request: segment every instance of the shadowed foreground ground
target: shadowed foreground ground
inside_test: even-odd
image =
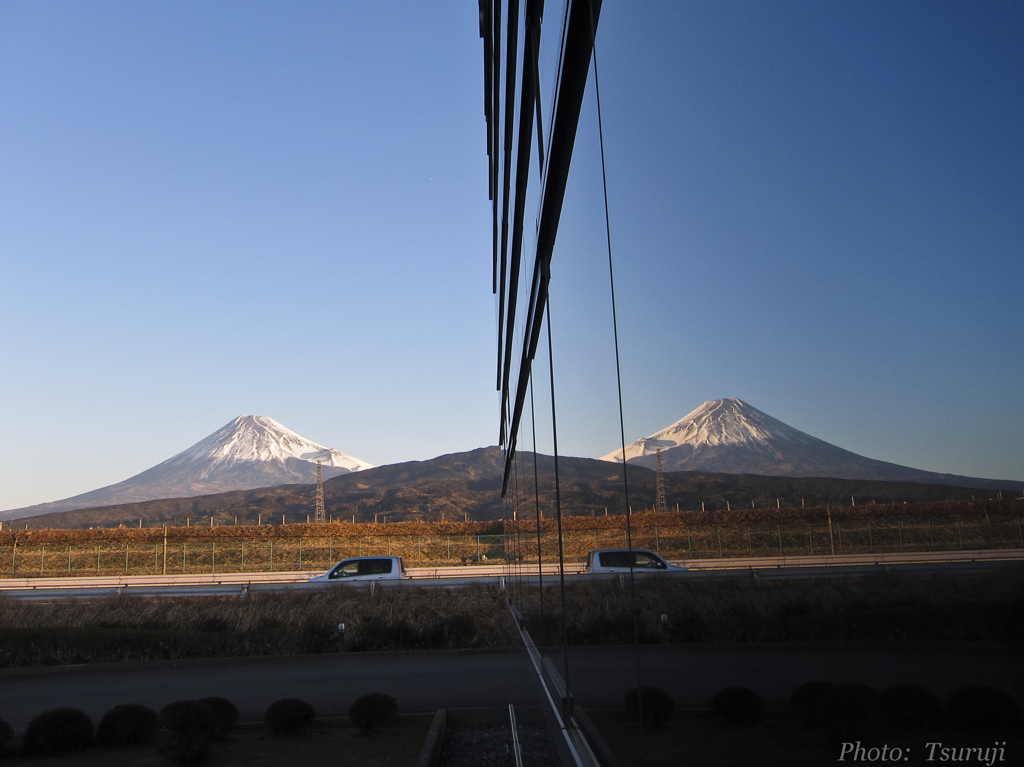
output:
[[[396,696],[402,712],[429,711],[441,707],[534,706],[536,702],[530,667],[522,651],[463,650],[130,663],[0,671],[0,716],[20,731],[38,712],[58,706],[80,707],[96,720],[116,704],[132,702],[158,709],[175,700],[224,695],[241,709],[242,721],[259,721],[269,703],[284,697],[301,697],[314,705],[321,716],[344,715],[357,697],[375,691]],[[746,685],[761,693],[769,707],[785,707],[794,688],[806,680],[856,681],[880,689],[903,682],[921,682],[943,699],[958,686],[976,683],[996,685],[1024,699],[1024,648],[1007,645],[921,645],[877,646],[805,645],[648,646],[639,648],[641,684],[661,686],[671,692],[681,707],[706,707],[712,694],[727,686]],[[621,707],[624,690],[636,685],[634,649],[627,647],[570,649],[570,681],[578,703],[593,708]],[[552,653],[559,670],[563,666],[560,652]]]

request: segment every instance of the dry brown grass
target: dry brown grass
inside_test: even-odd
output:
[[[516,640],[504,602],[507,592],[483,586],[457,589],[381,588],[371,591],[340,588],[281,594],[253,594],[248,597],[153,599],[125,596],[88,601],[25,602],[0,597],[0,668],[102,662],[337,652],[337,624],[346,623],[346,651],[491,648],[515,646]],[[671,642],[919,641],[1019,641],[1024,638],[1024,567],[975,576],[882,576],[791,581],[757,581],[753,579],[641,580],[635,588],[640,642],[662,642],[660,615],[669,614]],[[570,584],[567,590],[568,633],[570,644],[616,644],[634,641],[632,596],[627,583],[616,580]],[[559,591],[551,586],[545,590],[545,614],[540,615],[538,590],[524,586],[511,592],[536,640],[558,638]]]
[[[443,522],[351,523],[166,528],[71,530],[0,530],[0,576],[53,576],[324,569],[341,558],[369,554],[401,555],[410,567],[536,560],[537,521],[508,522]],[[1004,548],[1024,548],[1024,502],[1018,500],[746,510],[727,512],[679,512],[635,514],[629,518],[633,547],[653,550],[672,559],[948,550]],[[626,516],[565,517],[563,543],[567,561],[584,561],[588,550],[626,546]],[[546,518],[540,522],[544,562],[558,561],[556,521]]]
[[[670,642],[722,643],[727,642],[863,641],[996,641],[1024,639],[1024,567],[977,576],[926,576],[882,575],[861,578],[755,581],[751,579],[638,581],[635,590],[638,638],[642,643],[662,642],[661,614],[670,616]],[[632,597],[628,582],[571,583],[566,590],[567,625],[570,644],[607,644],[632,643],[634,636]],[[537,589],[524,588],[518,598],[529,625],[539,636],[557,637],[561,602],[558,588],[545,588],[545,614],[542,620]]]
[[[513,639],[501,592],[489,586],[447,590],[407,588],[356,590],[341,588],[289,594],[255,594],[248,597],[152,599],[123,596],[97,600],[69,600],[47,603],[0,599],[0,668],[110,661],[319,653],[337,651],[337,625],[346,623],[346,650],[443,649],[506,647]]]

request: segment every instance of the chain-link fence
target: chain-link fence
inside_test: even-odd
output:
[[[219,572],[325,570],[337,561],[348,557],[374,555],[402,555],[407,567],[456,565],[505,561],[504,535],[453,535],[449,536],[411,536],[259,541],[219,541],[152,543],[120,543],[8,546],[0,572],[4,577],[37,577],[206,573]]]
[[[374,555],[402,555],[407,568],[537,561],[537,529],[522,524],[517,535],[497,535],[374,536],[250,541],[136,542],[79,543],[67,545],[10,545],[0,551],[0,576],[15,577],[166,574],[322,570],[347,557]],[[632,547],[652,550],[667,558],[678,560],[732,557],[752,557],[1024,548],[1024,532],[1020,515],[995,515],[966,518],[858,520],[739,525],[652,525],[650,519],[641,519],[632,529]],[[571,563],[584,561],[589,550],[626,547],[626,529],[566,530],[563,535],[564,558]],[[558,540],[554,531],[543,530],[539,541],[544,563],[558,562]]]

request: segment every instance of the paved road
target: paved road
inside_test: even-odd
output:
[[[83,709],[96,720],[113,705],[134,701],[157,709],[174,700],[222,694],[240,707],[243,721],[258,721],[268,704],[283,697],[299,697],[311,702],[322,716],[344,715],[356,697],[372,691],[396,695],[404,712],[429,711],[441,707],[487,707],[512,703],[518,706],[537,705],[531,670],[524,651],[460,651],[446,652],[374,653],[205,661],[108,664],[62,668],[0,671],[0,716],[20,731],[34,714],[62,704]],[[852,645],[732,646],[641,647],[641,683],[667,688],[681,706],[706,706],[714,692],[738,684],[756,689],[770,706],[784,706],[796,685],[809,680],[858,681],[881,689],[900,682],[920,682],[942,697],[964,683],[987,683],[1008,689],[1024,701],[1024,649],[992,645],[983,647],[922,645],[874,647]],[[570,651],[570,684],[579,703],[591,707],[619,707],[625,690],[635,685],[635,657],[631,648],[577,648]],[[554,654],[560,670],[562,658]]]
[[[14,579],[0,580],[0,594],[24,600],[47,601],[69,598],[93,599],[122,594],[147,597],[238,596],[243,594],[319,590],[329,588],[349,588],[366,589],[378,587],[454,588],[487,584],[499,586],[506,580],[499,568],[447,568],[457,574],[444,577],[423,576],[409,579],[336,583],[306,582],[306,573],[248,574],[200,574],[184,576],[148,576]],[[812,559],[836,559],[828,564],[799,563],[790,567],[791,560],[723,560],[703,560],[687,572],[653,573],[636,572],[638,578],[677,579],[717,579],[724,578],[797,579],[868,576],[884,572],[917,575],[936,574],[972,574],[1022,566],[1017,550],[1010,552],[956,552],[959,558],[952,561],[929,555],[918,561],[897,560],[898,555],[818,557]],[[589,582],[626,578],[625,573],[584,574],[566,574],[566,582]],[[468,576],[464,572],[494,570],[491,574]],[[524,576],[527,581],[535,583],[535,577]],[[965,555],[980,555],[976,561]],[[442,572],[445,568],[438,568],[430,573]]]
[[[977,573],[1008,567],[1019,567],[1024,558],[1024,549],[992,549],[937,552],[921,552],[708,559],[673,561],[689,568],[688,573],[636,573],[639,577],[720,578],[744,578],[754,574],[763,579],[863,576],[885,571],[920,575],[932,573]],[[371,582],[309,583],[320,571],[197,573],[172,575],[35,577],[0,579],[0,593],[14,598],[43,601],[61,598],[92,599],[124,593],[142,597],[229,596],[260,592],[276,592],[330,588],[371,588]],[[481,584],[500,585],[507,570],[501,565],[456,567],[407,568],[408,579],[374,582],[379,586],[405,586],[447,588]],[[621,574],[585,574],[583,563],[567,563],[567,581],[587,582],[620,578]],[[536,575],[536,566],[526,565],[510,577],[533,579]],[[556,564],[544,564],[544,572],[548,578],[559,572]]]

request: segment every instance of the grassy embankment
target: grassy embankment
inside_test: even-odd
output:
[[[355,591],[343,588],[312,592],[224,598],[150,599],[123,596],[91,601],[23,602],[0,597],[0,668],[120,661],[300,654],[337,652],[336,626],[346,623],[346,651],[497,648],[517,645],[504,601],[506,593],[489,586],[451,590],[404,588]],[[896,576],[798,581],[711,580],[639,582],[636,592],[640,642],[661,643],[660,615],[669,614],[671,643],[840,641],[1019,641],[1024,639],[1024,568],[997,573],[973,576]],[[619,644],[633,641],[630,589],[613,581],[571,585],[567,590],[568,636],[571,644]],[[542,620],[536,588],[511,592],[526,616],[529,628],[537,641],[558,638],[559,591],[547,587]]]
[[[311,654],[337,652],[337,624],[346,624],[346,651],[441,649],[509,646],[514,637],[501,592],[494,588],[481,587],[454,590],[378,589],[374,593],[340,588],[305,593],[252,595],[248,597],[151,599],[123,596],[89,601],[26,602],[0,597],[0,668],[121,661]]]
[[[409,567],[508,562],[509,558],[534,563],[537,558],[537,522],[431,522],[300,524],[202,527],[0,530],[0,577],[19,577],[211,572],[322,570],[343,557],[377,554],[402,555]],[[673,559],[975,549],[1024,548],[1024,499],[996,501],[954,501],[933,503],[634,514],[631,518],[634,547],[649,548]],[[583,561],[589,549],[623,547],[626,540],[626,516],[567,517],[563,520],[565,553],[568,561]],[[543,561],[557,562],[555,520],[545,519],[540,522]]]
[[[1024,641],[1024,565],[995,573],[972,575],[913,576],[881,574],[868,577],[757,581],[753,579],[662,581],[647,578],[636,583],[637,630],[641,643],[662,643],[661,615],[668,614],[670,643],[902,641]],[[634,637],[632,597],[628,583],[569,583],[566,592],[568,642],[573,645],[630,644]],[[523,588],[518,604],[536,641],[558,637],[561,602],[558,588],[545,587],[543,616],[537,589]]]

